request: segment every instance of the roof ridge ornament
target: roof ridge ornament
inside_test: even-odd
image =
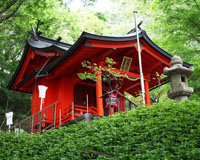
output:
[[[32,38],[37,41],[39,40],[39,37],[38,37],[42,32],[39,31],[38,33],[38,31],[40,23],[40,22],[39,18],[38,21],[36,31],[35,30],[33,26],[32,27],[32,32],[29,32],[32,34]]]
[[[39,32],[38,31],[40,23],[40,19],[38,19],[38,21],[36,31],[37,36]]]
[[[57,42],[61,42],[59,41],[63,38],[59,36],[56,40]]]
[[[140,26],[142,25],[143,21],[139,21],[141,22],[138,24],[138,29],[142,30]]]
[[[34,27],[32,25],[32,32],[30,32],[32,35],[32,39],[36,40],[37,42],[39,39],[37,33],[35,31]]]
[[[141,22],[137,25],[137,27],[141,32],[142,28],[140,26],[142,25],[143,21],[139,21]],[[135,33],[136,32],[136,28],[134,28],[127,33],[128,34]]]

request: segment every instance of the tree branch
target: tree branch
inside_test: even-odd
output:
[[[6,120],[6,115],[5,115],[7,111],[9,101],[7,97],[7,99],[6,106],[4,115],[4,119],[2,123],[1,122],[0,131],[1,129],[4,124]]]
[[[200,30],[200,28],[199,24],[190,19],[188,19],[193,25],[195,27]]]
[[[13,11],[9,14],[5,15],[0,18],[0,23],[1,23],[7,20],[13,16],[18,10],[20,6],[24,3],[25,0],[21,0]]]
[[[11,4],[6,5],[5,8],[4,8],[0,11],[0,15],[5,12],[15,4],[18,0],[14,0],[9,3]]]
[[[198,9],[200,10],[200,8],[196,1],[197,0],[194,0],[195,3]]]
[[[189,35],[193,37],[195,41],[196,40],[199,44],[200,42],[200,41],[193,33],[189,33]]]

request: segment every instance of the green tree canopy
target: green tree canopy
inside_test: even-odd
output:
[[[83,9],[75,11],[71,11],[69,7],[60,0],[45,0],[41,1],[37,0],[31,1],[33,0],[28,1],[24,0],[22,4],[20,4],[23,1],[12,0],[14,1],[8,0],[10,1],[0,1],[0,33],[1,31],[0,40],[0,104],[0,127],[3,120],[6,109],[7,107],[7,111],[14,111],[14,119],[17,121],[23,118],[27,115],[30,115],[31,103],[30,99],[30,95],[25,94],[8,90],[4,87],[6,87],[14,72],[22,55],[26,39],[31,37],[30,31],[32,26],[36,27],[38,19],[40,19],[40,25],[39,29],[42,33],[42,35],[48,37],[57,39],[58,37],[62,37],[62,41],[73,43],[80,35],[82,31],[86,31],[98,34],[102,34],[105,28],[104,21],[97,16],[94,11],[88,10],[86,5]],[[9,14],[13,14],[9,18],[3,19],[2,24],[1,21],[2,17]],[[1,14],[1,11],[4,11],[7,6],[7,9],[9,5],[11,7]],[[19,4],[21,5],[18,7],[16,12],[13,12]]]
[[[42,35],[57,39],[60,35],[63,41],[70,43],[73,43],[79,36],[82,31],[86,31],[102,35],[102,34],[117,35],[125,34],[134,27],[133,11],[138,10],[138,19],[145,21],[141,27],[146,30],[155,43],[171,54],[181,56],[184,60],[194,64],[195,70],[192,77],[189,81],[191,86],[195,88],[195,93],[192,97],[196,99],[200,97],[200,63],[199,65],[200,55],[199,53],[200,49],[200,36],[199,32],[200,26],[200,0],[175,0],[171,1],[165,0],[145,0],[141,1],[137,0],[126,0],[122,1],[116,0],[110,0],[110,10],[103,12],[98,12],[90,10],[91,6],[95,4],[96,0],[82,0],[83,4],[85,4],[84,8],[72,12],[68,6],[73,0],[66,0],[64,5],[62,0],[8,0],[0,2],[0,58],[0,125],[3,120],[6,107],[7,105],[7,111],[15,111],[15,118],[18,117],[17,120],[25,115],[29,115],[28,111],[30,111],[30,96],[21,93],[9,91],[5,88],[13,74],[21,57],[24,47],[26,39],[30,37],[31,26],[36,27],[38,18],[41,21],[39,30],[42,30]]]

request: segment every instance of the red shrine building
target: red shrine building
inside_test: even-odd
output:
[[[117,112],[125,111],[125,100],[124,91],[135,97],[141,90],[139,65],[136,34],[134,30],[123,36],[113,37],[97,35],[83,32],[77,41],[72,45],[66,43],[60,42],[60,38],[55,40],[36,34],[30,39],[27,39],[23,54],[18,66],[13,76],[8,85],[9,89],[21,92],[32,94],[32,109],[31,118],[29,118],[32,133],[42,129],[46,129],[60,126],[87,113],[90,114],[102,116],[107,116],[110,112],[106,106],[113,103],[111,98],[111,102],[108,102],[109,95],[106,95],[103,89],[108,87],[106,83],[102,82],[102,74],[98,73],[96,82],[89,80],[82,80],[76,75],[86,70],[81,63],[84,61],[89,61],[103,67],[107,67],[105,63],[106,57],[112,58],[116,63],[114,66],[117,73],[126,74],[129,78],[138,78],[135,81],[125,78],[121,87],[116,93],[110,93],[116,96],[115,100],[118,107]],[[159,82],[156,77],[157,73],[161,75],[164,67],[171,67],[170,63],[171,55],[156,45],[148,36],[145,31],[141,30],[139,32],[139,37],[141,50],[142,68],[144,76],[145,94],[145,102],[147,106],[150,106],[150,95],[149,91],[157,86]],[[46,92],[45,97],[41,98],[38,86],[46,87]],[[127,71],[122,70],[122,62],[128,60],[129,70]],[[189,68],[192,65],[184,62],[184,66]],[[161,83],[166,83],[168,80],[162,80]]]

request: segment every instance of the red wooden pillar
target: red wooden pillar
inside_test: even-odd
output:
[[[146,79],[144,83],[145,85],[145,103],[148,107],[149,106],[151,105],[150,100],[149,86],[149,81],[147,80]]]
[[[96,95],[97,109],[97,114],[101,116],[104,116],[103,102],[103,98],[99,98],[102,96],[102,76],[100,71],[99,73],[97,73],[96,89]]]

